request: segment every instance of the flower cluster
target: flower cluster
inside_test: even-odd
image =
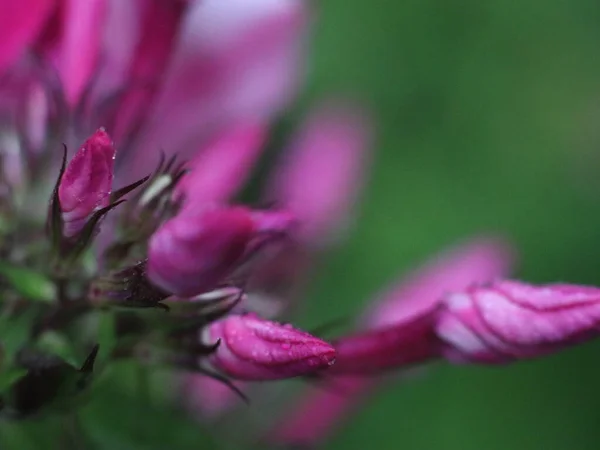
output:
[[[306,6],[291,0],[276,3],[265,0],[253,2],[250,11],[246,2],[142,0],[134,3],[115,0],[0,2],[3,24],[0,47],[0,118],[1,252],[2,326],[22,320],[31,333],[17,343],[0,334],[0,371],[9,380],[0,394],[0,411],[4,417],[20,418],[69,409],[91,384],[96,358],[103,369],[113,359],[132,358],[213,379],[239,392],[229,379],[272,380],[317,374],[332,367],[337,353],[330,344],[310,334],[272,320],[279,298],[267,279],[279,261],[312,223],[326,222],[338,206],[321,200],[347,192],[354,177],[344,168],[337,170],[345,180],[312,195],[315,212],[306,212],[280,192],[299,192],[306,179],[280,180],[277,189],[269,188],[262,203],[275,202],[273,207],[254,208],[233,202],[266,144],[271,119],[289,99],[296,84],[306,20]],[[353,127],[344,109],[333,105],[319,109],[306,128],[307,137],[288,153],[306,154],[315,145],[332,158],[328,165],[355,159],[364,148],[362,132],[352,131],[358,140],[349,143],[346,134]],[[313,157],[304,163],[282,163],[317,175],[325,177],[320,162]],[[111,338],[102,340],[102,328],[108,320]],[[80,369],[78,358],[92,350]]]
[[[446,253],[383,293],[349,333],[328,341],[275,320],[291,313],[302,295],[311,264],[339,238],[352,215],[369,157],[369,126],[359,109],[332,100],[311,112],[280,158],[253,208],[235,200],[269,141],[272,121],[293,95],[300,77],[308,13],[306,4],[297,0],[20,0],[0,0],[0,416],[18,419],[75,408],[97,373],[116,359],[131,358],[143,364],[167,366],[177,374],[186,407],[195,415],[214,418],[232,408],[231,397],[257,388],[251,382],[303,377],[323,385],[308,392],[294,408],[251,436],[270,446],[319,445],[356,399],[374,387],[383,374],[435,360],[464,364],[503,364],[538,357],[596,336],[600,321],[600,288],[561,284],[536,285],[508,280],[515,251],[499,238],[476,238]],[[10,326],[26,328],[26,336],[15,342]]]

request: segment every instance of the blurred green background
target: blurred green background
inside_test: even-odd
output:
[[[319,3],[311,75],[304,99],[315,99],[331,93],[352,94],[372,110],[377,128],[376,155],[358,221],[347,243],[323,260],[308,299],[308,309],[300,324],[310,327],[345,314],[357,314],[373,293],[429,255],[474,233],[499,230],[512,238],[521,252],[518,277],[535,282],[565,281],[600,285],[600,175],[600,4],[595,1],[530,1],[422,0],[388,1],[330,0]],[[434,366],[410,380],[391,384],[355,413],[326,449],[534,450],[597,449],[600,444],[600,362],[600,342],[594,342],[544,359],[500,368]],[[83,428],[98,449],[184,449],[221,448],[200,427],[172,410],[144,404],[127,394],[135,379],[119,379],[120,388],[107,381],[96,387],[99,393],[83,411]],[[46,449],[57,439],[57,423],[51,420],[25,426],[0,427],[0,449]]]
[[[332,256],[311,297],[311,321],[322,314],[330,317],[360,305],[380,286],[443,247],[479,231],[505,231],[517,244],[522,258],[516,276],[534,282],[564,281],[600,284],[600,62],[600,3],[592,1],[527,1],[425,0],[385,1],[331,0],[320,3],[321,13],[317,31],[313,89],[316,95],[341,88],[360,95],[374,111],[378,128],[377,156],[359,222],[349,244]],[[440,364],[413,379],[389,385],[357,412],[327,448],[336,449],[534,450],[598,449],[600,445],[599,409],[600,345],[599,341],[543,359],[502,368],[454,367]]]

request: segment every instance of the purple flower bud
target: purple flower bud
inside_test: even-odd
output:
[[[58,189],[58,195],[64,226],[63,232],[66,237],[71,237],[82,229],[87,219],[98,209],[108,204],[113,178],[115,151],[112,141],[105,130],[101,128],[94,133],[82,146],[69,163],[60,181]]]
[[[180,297],[191,297],[213,289],[234,269],[244,254],[255,233],[255,225],[249,210],[242,207],[216,207],[178,215],[161,226],[150,239],[148,251],[148,277],[155,284],[165,290]]]
[[[283,325],[261,319],[253,315],[229,316],[231,317],[212,323],[204,332],[203,339],[208,343],[213,343],[220,339],[220,345],[215,353],[210,356],[211,363],[226,375],[243,380],[267,380],[280,379],[313,374],[334,364],[336,352],[331,345],[307,333],[295,329],[290,325]]]
[[[444,344],[443,355],[451,361],[461,363],[504,363],[517,359],[532,358],[553,352],[567,345],[576,343],[597,335],[600,322],[600,288],[561,284],[536,286],[509,280],[478,286],[474,286],[460,293],[450,295],[445,298],[436,327],[437,334]]]
[[[376,374],[383,371],[425,361],[438,355],[438,341],[433,331],[435,310],[427,315],[398,324],[354,334],[343,338],[333,343],[338,355],[338,363],[332,368],[331,373],[350,374]]]

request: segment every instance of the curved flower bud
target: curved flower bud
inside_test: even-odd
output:
[[[58,188],[58,197],[64,225],[63,233],[67,237],[71,237],[83,228],[87,218],[91,216],[96,210],[108,204],[112,185],[114,168],[115,148],[111,139],[105,130],[101,128],[94,133],[82,146],[69,163],[60,181]]]
[[[260,154],[266,136],[265,127],[257,123],[250,122],[238,125],[221,133],[206,146],[190,164],[190,170],[178,184],[174,194],[176,199],[183,196],[186,203],[197,207],[202,207],[209,203],[217,203],[226,202],[240,187],[245,181],[254,163]]]
[[[478,286],[474,286],[460,293],[452,294],[446,297],[437,322],[436,333],[444,344],[443,355],[451,361],[461,363],[503,363],[518,359],[532,358],[553,352],[565,346],[576,343],[597,335],[600,322],[600,288],[562,284],[555,284],[536,286],[509,280]]]
[[[312,374],[327,368],[335,362],[335,350],[331,345],[309,334],[286,325],[264,320],[252,315],[243,315],[230,317],[213,323],[204,331],[203,340],[212,343],[220,340],[220,347],[210,357],[211,363],[226,375],[243,380],[266,380],[281,379]]]
[[[150,239],[148,251],[148,276],[151,281],[163,289],[181,297],[190,297],[215,288],[236,266],[244,254],[248,244],[254,235],[255,229],[254,223],[248,210],[242,207],[233,207],[229,208],[209,208],[202,211],[180,214],[168,221],[157,230]]]
[[[302,238],[311,243],[320,243],[331,237],[335,229],[347,222],[350,212],[362,185],[368,146],[368,132],[365,118],[360,114],[347,108],[329,106],[316,111],[308,120],[293,144],[268,188],[267,197],[272,198],[297,215],[301,225],[299,231]]]

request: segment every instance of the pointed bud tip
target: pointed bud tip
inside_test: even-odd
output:
[[[263,320],[253,315],[231,316],[210,325],[205,334],[205,339],[212,341],[220,338],[222,342],[218,350],[210,358],[215,367],[232,377],[249,380],[265,380],[280,379],[313,374],[335,364],[336,350],[329,344],[305,332],[296,329],[289,325],[282,325],[274,322]]]
[[[60,180],[58,188],[58,197],[65,227],[64,232],[66,236],[72,236],[82,229],[87,219],[97,210],[106,206],[111,192],[114,169],[115,148],[109,135],[101,128],[88,138],[71,160],[65,170]]]

